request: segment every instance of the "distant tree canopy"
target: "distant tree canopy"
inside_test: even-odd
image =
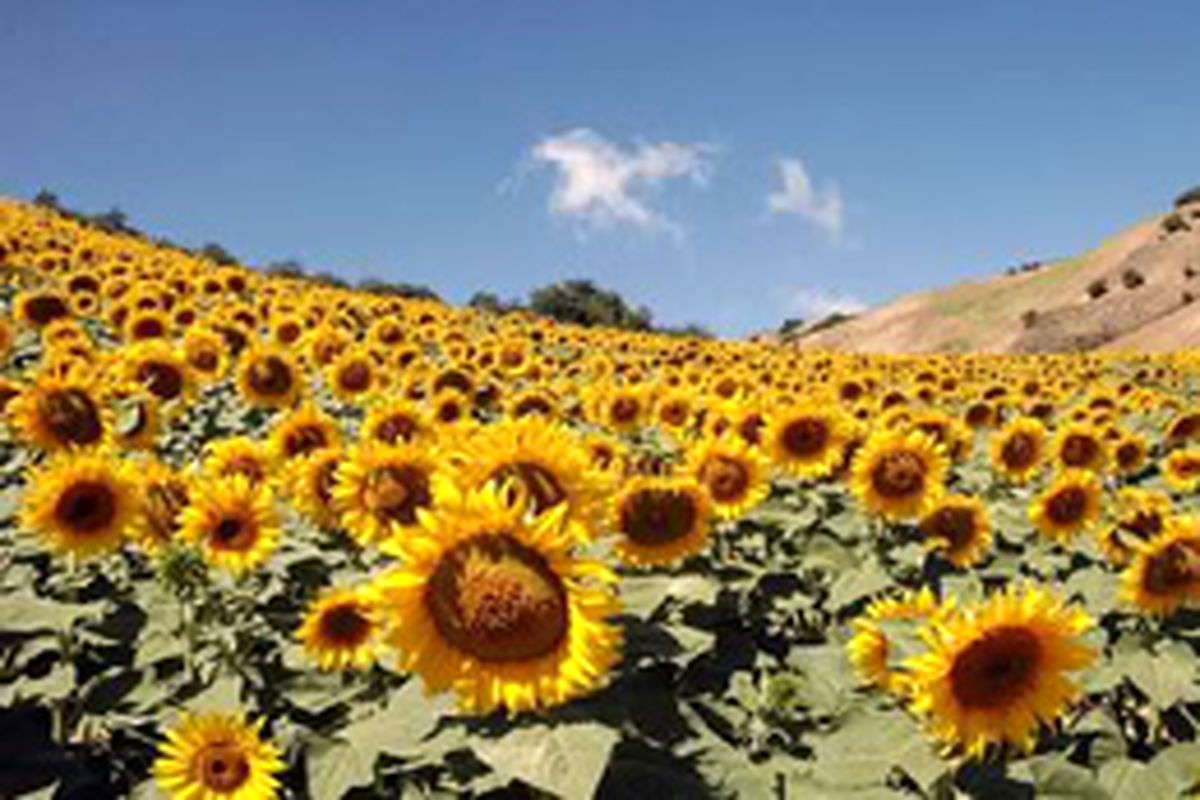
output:
[[[398,297],[406,299],[421,299],[441,302],[440,296],[429,287],[422,285],[403,282],[390,282],[372,278],[361,281],[357,284],[356,289],[376,295]]]
[[[652,314],[644,305],[633,309],[618,293],[597,287],[592,281],[579,279],[560,282],[534,290],[529,296],[529,309],[535,313],[550,317],[561,322],[589,326],[605,326],[631,330],[644,331],[652,329]]]

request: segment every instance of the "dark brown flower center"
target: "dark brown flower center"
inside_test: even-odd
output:
[[[219,355],[214,351],[207,349],[194,351],[189,359],[189,363],[196,369],[206,373],[216,370],[219,365]]]
[[[411,442],[415,437],[419,429],[417,423],[407,414],[400,413],[391,415],[380,422],[375,429],[375,435],[377,440],[392,444],[402,441]]]
[[[284,396],[290,392],[294,384],[294,378],[291,368],[282,358],[274,355],[267,355],[255,361],[249,368],[248,381],[250,385],[258,394],[272,398]]]
[[[220,518],[211,530],[210,543],[215,549],[233,551],[241,551],[250,550],[257,538],[257,529],[251,522],[239,517],[230,515]]]
[[[304,424],[295,428],[286,435],[284,442],[284,448],[289,458],[304,456],[328,446],[329,442],[324,428],[318,424]]]
[[[1154,595],[1171,595],[1192,585],[1200,579],[1200,553],[1195,543],[1191,542],[1175,541],[1159,553],[1150,557],[1143,574],[1142,587],[1148,593]]]
[[[103,435],[103,427],[98,408],[86,391],[76,387],[52,392],[41,398],[38,407],[39,414],[54,437],[63,443],[81,446],[87,446],[97,443]]]
[[[553,411],[553,406],[548,399],[540,395],[533,395],[523,398],[514,406],[514,416],[518,418],[532,414],[551,415]]]
[[[70,315],[69,308],[64,300],[54,295],[47,294],[31,298],[24,306],[25,315],[28,320],[39,327],[44,326],[57,319],[66,317]]]
[[[413,525],[417,520],[417,509],[430,506],[432,498],[428,473],[416,466],[407,464],[375,468],[368,475],[364,498],[366,505],[380,522],[397,522],[403,525]]]
[[[637,492],[625,500],[620,511],[621,531],[635,543],[650,546],[662,545],[677,540],[692,531],[697,519],[698,511],[693,497],[684,491],[654,488],[649,488]]]
[[[333,502],[333,490],[336,484],[336,475],[338,464],[336,459],[330,458],[321,463],[317,470],[315,481],[315,493],[323,505],[328,506]]]
[[[1076,486],[1069,486],[1063,488],[1051,495],[1046,504],[1046,514],[1050,520],[1059,525],[1069,525],[1078,523],[1082,520],[1088,508],[1088,493],[1084,488]]]
[[[137,372],[138,381],[144,385],[148,391],[164,402],[168,402],[177,398],[182,394],[184,385],[184,377],[178,368],[171,364],[161,362],[147,361],[140,365]]]
[[[424,600],[439,632],[453,646],[484,661],[501,662],[529,661],[551,653],[566,636],[569,621],[566,591],[562,581],[540,554],[505,534],[481,534],[445,554],[426,584]]]
[[[926,475],[926,464],[919,455],[910,451],[901,450],[884,454],[872,470],[871,481],[875,491],[886,498],[901,498],[910,496],[921,491],[924,487]]]
[[[1030,433],[1018,432],[1008,438],[1001,449],[1001,459],[1007,468],[1019,471],[1031,467],[1036,461],[1038,453],[1038,439]]]
[[[367,613],[356,603],[348,603],[330,608],[321,615],[320,622],[321,638],[338,646],[351,647],[361,644],[368,638],[371,630],[371,622]]]
[[[503,485],[507,484],[512,495],[509,500],[524,499],[534,514],[539,514],[567,500],[567,495],[556,477],[551,471],[540,465],[532,462],[516,462],[503,465],[492,473],[491,480]]]
[[[675,400],[664,404],[660,409],[659,414],[660,418],[665,423],[672,426],[682,426],[687,422],[689,407],[686,402],[679,400]]]
[[[975,515],[970,508],[958,506],[947,506],[938,509],[920,523],[920,532],[928,539],[938,539],[947,541],[949,551],[956,551],[964,548],[971,544],[975,537],[977,530]]]
[[[610,409],[612,420],[618,424],[626,424],[630,423],[636,419],[640,411],[640,404],[635,398],[629,397],[621,397],[614,401]]]
[[[743,497],[750,485],[751,477],[748,467],[738,459],[723,455],[716,455],[706,460],[700,470],[700,481],[705,484],[716,501],[726,503],[735,501]]]
[[[1126,442],[1118,446],[1116,450],[1116,459],[1119,467],[1123,470],[1133,469],[1141,461],[1142,451],[1139,445],[1133,442]]]
[[[986,632],[957,655],[950,671],[951,691],[956,701],[967,710],[987,710],[1006,706],[1033,690],[1037,682],[1043,655],[1043,647],[1036,634],[1023,626],[999,626]]]
[[[795,420],[787,424],[784,428],[781,435],[781,442],[785,450],[792,456],[798,458],[812,457],[823,452],[830,441],[830,431],[824,420],[808,417]]]
[[[166,335],[166,327],[162,321],[155,317],[146,317],[136,321],[132,327],[131,332],[133,340],[142,340],[154,338],[160,338]]]
[[[197,764],[200,782],[209,790],[221,793],[231,793],[238,789],[248,780],[250,773],[250,765],[243,750],[236,743],[217,741],[205,745],[195,757]]]
[[[364,391],[370,387],[372,375],[371,367],[363,361],[355,360],[343,366],[338,375],[338,381],[341,388],[349,392],[356,393]]]
[[[1071,434],[1065,438],[1060,452],[1063,463],[1070,467],[1086,467],[1092,464],[1099,454],[1100,450],[1099,444],[1093,437],[1081,434]]]
[[[116,518],[118,510],[118,499],[110,486],[106,482],[91,480],[82,480],[71,484],[60,496],[55,508],[55,517],[76,532],[87,534],[105,530]]]

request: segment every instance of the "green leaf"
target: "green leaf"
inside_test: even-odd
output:
[[[309,795],[315,798],[327,798],[337,800],[352,789],[369,785],[374,781],[374,764],[377,752],[362,749],[346,742],[332,739],[318,739],[308,744],[305,750],[306,769]]]
[[[1195,684],[1196,670],[1195,656],[1188,646],[1178,642],[1170,642],[1159,648],[1157,654],[1141,650],[1114,659],[1114,667],[1129,678],[1149,699],[1156,708],[1162,710],[1180,701],[1197,699],[1200,695]]]
[[[815,739],[812,744],[816,761],[810,773],[811,778],[826,787],[863,790],[886,785],[889,773],[897,769],[902,770],[923,787],[930,785],[945,771],[946,766],[937,755],[926,738],[907,715],[898,711],[864,711],[848,715],[842,725],[831,734]]]
[[[795,701],[819,716],[834,716],[842,712],[853,698],[856,681],[847,661],[843,648],[836,645],[793,648],[788,657],[788,662],[799,674],[799,684],[795,693]]]
[[[1013,777],[1027,780],[1032,783],[1035,789],[1036,797],[1052,800],[1109,800],[1109,794],[1099,783],[1091,771],[1068,761],[1064,755],[1054,754],[1030,758],[1015,765],[1011,771]]]
[[[1191,792],[1200,784],[1200,772],[1196,769],[1200,761],[1200,743],[1190,742],[1173,745],[1158,753],[1143,770],[1130,770],[1121,797],[1144,798],[1176,798]]]
[[[841,574],[834,582],[830,590],[828,606],[833,609],[841,609],[863,598],[868,597],[893,584],[891,578],[875,560],[871,559],[859,567]]]
[[[57,602],[35,596],[30,590],[0,595],[0,617],[3,621],[4,633],[25,633],[50,632],[70,629],[76,621],[98,615],[104,607],[104,601],[99,601],[81,604]]]
[[[696,575],[679,575],[673,576],[653,575],[651,576],[629,576],[623,579],[621,586],[621,597],[624,608],[628,613],[644,618],[652,617],[667,600],[671,599],[685,603],[712,604],[720,587],[717,581]]]
[[[592,798],[608,763],[612,750],[619,738],[617,731],[595,723],[572,723],[550,727],[541,725],[514,729],[499,739],[478,741],[473,746],[478,757],[502,775],[523,781],[533,786],[567,798]]]
[[[339,736],[360,751],[369,754],[384,752],[401,757],[412,758],[421,748],[423,742],[435,729],[440,719],[451,708],[446,697],[430,697],[425,694],[420,680],[409,680],[399,690],[392,694],[382,709],[348,725],[339,732]]]
[[[1068,597],[1077,595],[1082,599],[1089,612],[1098,617],[1110,612],[1117,607],[1118,601],[1119,582],[1116,576],[1096,566],[1092,566],[1072,573],[1066,582],[1064,588]]]

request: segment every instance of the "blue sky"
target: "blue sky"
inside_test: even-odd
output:
[[[1059,2],[926,1],[562,3],[466,2],[41,2],[10,0],[0,15],[0,192],[26,197],[47,186],[76,208],[99,211],[118,205],[139,226],[192,245],[216,240],[252,263],[290,257],[350,278],[376,277],[427,283],[456,303],[483,287],[511,297],[562,277],[590,277],[652,308],[662,323],[701,322],[725,334],[745,333],[780,321],[995,271],[1017,261],[1071,254],[1168,205],[1175,193],[1200,181],[1200,107],[1194,62],[1200,19],[1194,0]]]

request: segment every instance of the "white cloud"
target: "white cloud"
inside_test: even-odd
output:
[[[837,239],[840,237],[844,226],[844,210],[840,189],[836,183],[828,183],[822,191],[816,188],[803,162],[798,158],[779,158],[776,163],[782,184],[781,189],[770,194],[767,199],[768,211],[772,213],[797,215]]]
[[[539,142],[530,152],[536,166],[549,166],[558,172],[548,206],[553,215],[577,220],[598,230],[622,225],[647,231],[664,231],[676,237],[683,236],[682,226],[651,207],[648,195],[668,180],[687,179],[697,186],[705,186],[711,174],[714,148],[708,144],[671,142],[641,143],[626,147],[610,142],[589,128],[578,128]]]
[[[788,289],[785,295],[785,302],[788,313],[793,314],[808,322],[815,322],[834,313],[848,314],[861,312],[868,307],[864,302],[850,294],[842,292],[802,286]]]

